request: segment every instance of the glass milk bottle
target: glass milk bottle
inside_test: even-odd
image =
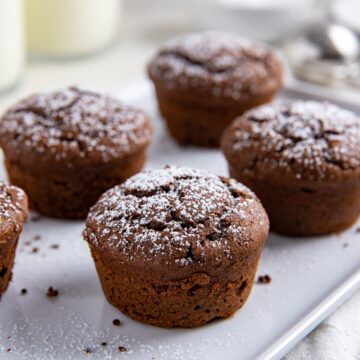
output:
[[[22,0],[0,0],[0,94],[12,88],[20,79],[23,73],[25,61],[23,22],[23,4]]]
[[[119,28],[119,24],[121,7],[121,0],[26,0],[26,28],[28,48],[29,52],[34,55],[57,58],[69,58],[82,56],[97,52],[108,46],[113,40]]]

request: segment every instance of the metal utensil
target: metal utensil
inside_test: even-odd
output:
[[[350,85],[360,87],[360,40],[356,33],[344,26],[334,23],[330,14],[330,2],[328,1],[323,4],[328,7],[324,12],[326,15],[324,21],[321,23],[310,27],[300,35],[286,44],[285,49],[290,61],[294,73],[297,77],[307,81],[314,82],[326,85]]]

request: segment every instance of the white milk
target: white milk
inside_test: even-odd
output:
[[[63,58],[64,57],[80,56],[98,51],[110,44],[114,37],[118,29],[120,16],[120,0],[26,0],[26,18],[28,49],[33,54]]]
[[[22,0],[0,0],[0,93],[11,88],[20,78],[23,73],[25,56],[24,45],[23,20],[23,5]]]

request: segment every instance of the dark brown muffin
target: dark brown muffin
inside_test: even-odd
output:
[[[168,167],[163,170],[143,172],[105,193],[90,211],[83,236],[89,244],[104,292],[109,302],[133,319],[163,327],[196,327],[214,319],[228,317],[244,304],[251,290],[257,265],[264,242],[268,234],[268,218],[256,196],[244,186],[233,180],[212,175],[202,171],[180,168]]]
[[[34,95],[20,102],[6,112],[0,123],[0,144],[5,154],[5,162],[11,182],[23,188],[28,193],[31,208],[45,215],[58,218],[78,219],[85,218],[89,209],[104,191],[121,182],[141,170],[145,161],[145,152],[151,137],[151,129],[149,120],[143,112],[123,105],[116,99],[76,88],[68,88],[56,92]]]
[[[167,123],[171,135],[181,144],[189,144],[208,147],[219,146],[220,138],[224,129],[235,117],[256,106],[270,101],[282,85],[282,69],[279,61],[271,50],[264,45],[251,42],[233,34],[217,32],[205,32],[186,36],[174,39],[163,46],[151,62],[148,69],[149,75],[154,83],[160,110]]]
[[[7,288],[12,276],[12,271],[18,239],[22,229],[23,224],[27,216],[28,208],[27,198],[24,192],[15,186],[7,185],[0,181],[0,298]]]
[[[246,184],[258,195],[269,215],[271,227],[276,232],[291,235],[319,235],[341,231],[355,222],[360,213],[360,119],[354,114],[328,103],[296,101],[291,103],[267,105],[248,112],[233,122],[224,133],[221,146],[228,161],[231,176]]]

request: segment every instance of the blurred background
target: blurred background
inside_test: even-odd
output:
[[[360,78],[360,0],[156,0],[0,0],[0,111],[17,98],[35,91],[41,91],[73,84],[108,92],[144,75],[146,63],[159,45],[170,37],[194,31],[214,29],[232,31],[252,39],[269,43],[275,47],[284,58],[288,69],[288,82],[298,81],[302,84],[316,86],[359,100]]]

